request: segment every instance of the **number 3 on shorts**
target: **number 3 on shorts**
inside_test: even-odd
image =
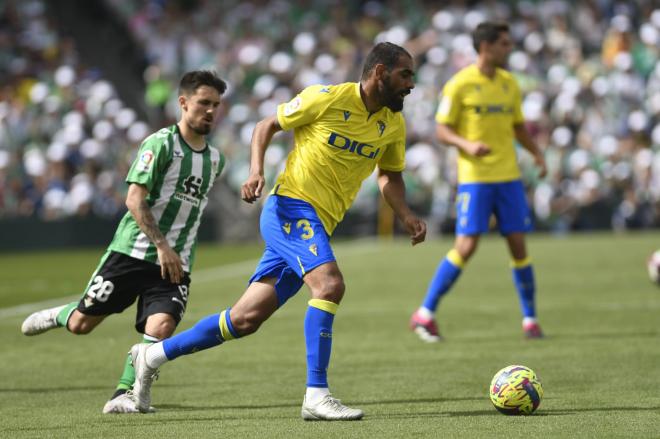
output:
[[[303,232],[300,236],[303,240],[307,240],[311,239],[314,235],[314,231],[310,223],[307,219],[301,219],[297,221],[296,226],[297,230],[302,228]]]

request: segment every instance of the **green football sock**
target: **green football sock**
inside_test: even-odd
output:
[[[118,390],[130,390],[133,386],[135,379],[135,372],[134,368],[132,364],[132,360],[130,351],[125,362],[123,372],[119,380],[119,382],[116,388]],[[146,335],[144,335],[142,342],[151,344],[159,341],[157,338]]]
[[[58,314],[56,319],[58,326],[66,328],[69,317],[76,308],[79,302],[72,302],[64,307]]]

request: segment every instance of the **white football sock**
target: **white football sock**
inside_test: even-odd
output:
[[[434,313],[430,310],[422,306],[417,311],[420,316],[426,319],[431,319],[434,317]]]
[[[306,392],[305,399],[307,404],[314,405],[318,404],[326,395],[330,394],[329,389],[327,388],[307,387]]]
[[[162,341],[151,345],[147,348],[146,353],[146,362],[148,367],[153,368],[159,368],[163,364],[169,360],[165,354]]]
[[[156,343],[160,341],[161,341],[161,339],[157,337],[151,336],[147,334],[144,334],[143,337],[143,341],[146,343]]]
[[[531,324],[538,322],[537,321],[535,317],[524,317],[522,322],[523,326],[525,326]]]

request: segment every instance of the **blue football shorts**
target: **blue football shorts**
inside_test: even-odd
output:
[[[278,298],[278,306],[282,306],[287,300],[295,295],[303,285],[303,276],[316,267],[325,263],[336,261],[329,241],[329,237],[324,228],[313,207],[305,201],[277,195],[270,195],[266,201],[260,217],[260,231],[265,243],[265,249],[254,273],[250,279],[250,283],[265,278],[274,277],[278,279],[275,286]]]
[[[489,221],[491,214],[495,215],[500,233],[505,236],[512,233],[519,232],[525,233],[530,232],[533,228],[530,212],[526,199],[524,187],[520,180],[500,183],[475,183],[459,184],[456,200],[457,218],[455,231],[457,235],[476,235],[488,232],[489,228]]]

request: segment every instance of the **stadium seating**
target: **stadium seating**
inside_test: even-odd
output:
[[[0,9],[0,73],[6,78],[0,91],[0,218],[32,216],[47,220],[92,215],[113,219],[123,211],[124,177],[140,140],[150,131],[176,120],[176,81],[184,71],[200,68],[214,69],[230,83],[221,120],[210,139],[226,153],[229,162],[215,201],[232,205],[232,215],[255,218],[253,211],[236,202],[239,187],[247,173],[250,135],[256,122],[307,85],[357,80],[364,52],[375,42],[388,40],[406,46],[417,59],[417,87],[407,99],[404,112],[408,120],[407,182],[413,206],[429,219],[433,229],[451,229],[455,180],[455,149],[439,147],[434,137],[434,115],[441,86],[455,72],[475,59],[469,32],[483,19],[499,19],[510,23],[517,46],[509,62],[525,93],[523,110],[530,129],[546,152],[550,174],[545,180],[536,179],[530,158],[521,152],[520,160],[539,228],[557,230],[660,227],[660,9],[653,9],[653,1],[545,2],[468,2],[442,2],[448,5],[439,10],[436,2],[413,1],[323,2],[292,1],[248,2],[106,0],[107,10],[123,21],[149,64],[142,74],[146,112],[128,106],[117,91],[118,87],[80,57],[76,41],[57,30],[43,1],[8,1]],[[350,213],[363,221],[375,221],[378,199],[375,180],[366,183]],[[293,139],[285,133],[277,135],[267,154],[267,178],[272,182]]]

